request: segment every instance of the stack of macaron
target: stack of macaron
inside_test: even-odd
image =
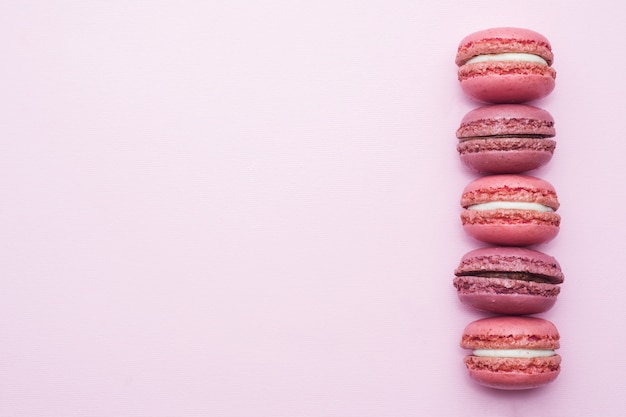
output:
[[[547,96],[554,90],[556,73],[552,67],[553,55],[549,41],[541,34],[527,29],[504,27],[484,30],[470,34],[460,42],[457,53],[458,77],[463,93],[482,104],[464,116],[456,133],[458,140],[457,149],[463,164],[481,175],[466,186],[461,197],[461,224],[469,236],[486,245],[464,255],[455,271],[454,284],[461,302],[492,316],[469,323],[464,331],[460,346],[473,351],[464,359],[470,378],[485,386],[502,389],[525,389],[538,387],[553,381],[559,375],[561,358],[555,351],[559,346],[559,334],[552,322],[532,315],[546,312],[555,304],[564,276],[556,259],[535,247],[555,239],[560,226],[559,203],[555,189],[549,182],[526,173],[549,163],[556,146],[554,120],[548,111],[527,103]]]

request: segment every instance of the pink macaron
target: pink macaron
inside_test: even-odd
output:
[[[463,91],[470,97],[479,101],[493,103],[521,103],[545,97],[552,92],[555,86],[556,71],[552,68],[553,54],[549,41],[542,35],[534,31],[521,28],[503,27],[483,30],[470,34],[460,42],[456,57],[458,67],[458,77]]]
[[[474,250],[464,255],[455,271],[454,285],[462,302],[476,309],[500,314],[517,315],[544,313],[554,306],[560,291],[559,285],[564,281],[564,275],[556,259],[539,251],[516,247],[488,247]]]
[[[520,173],[538,168],[549,162],[553,155],[557,143],[552,139],[555,135],[554,119],[547,111],[537,107],[520,104],[496,104],[477,108],[471,111],[464,116],[456,133],[459,142],[457,146],[461,161],[470,168],[476,171],[486,173]]]
[[[462,212],[461,219],[464,230],[472,237],[480,241],[496,245],[515,246],[527,246],[545,243],[556,237],[560,226],[560,217],[556,212],[559,206],[558,198],[554,187],[546,181],[538,178],[524,175],[503,174],[486,176],[476,179],[465,187],[461,199]]]
[[[553,382],[558,376],[560,372],[561,357],[554,351],[560,347],[558,330],[553,323],[540,318],[519,316],[500,316],[478,320],[468,324],[464,330],[461,341],[461,348],[472,350],[472,354],[466,356],[464,361],[471,379],[482,385],[493,388],[509,390],[519,390],[535,388]]]

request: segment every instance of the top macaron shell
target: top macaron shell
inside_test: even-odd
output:
[[[533,106],[521,104],[497,104],[477,108],[469,112],[464,116],[456,133],[459,142],[457,146],[461,161],[472,170],[484,173],[520,173],[539,168],[551,160],[556,146],[556,141],[552,139],[556,134],[553,117],[546,110]]]
[[[554,57],[550,43],[546,37],[532,30],[520,28],[504,27],[483,30],[470,34],[460,42],[455,61],[458,66],[458,77],[463,91],[470,97],[481,102],[494,103],[519,103],[535,100],[546,96],[552,92],[555,86],[556,71],[551,67]],[[512,54],[528,54],[541,58],[543,62],[524,60],[510,56],[501,59],[498,54]],[[486,56],[487,59],[474,62],[470,60],[479,56]]]
[[[497,316],[477,320],[467,325],[464,330],[460,346],[467,349],[558,349],[560,345],[560,335],[554,324],[547,320],[535,317],[515,316]]]

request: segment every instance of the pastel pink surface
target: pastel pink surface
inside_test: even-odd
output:
[[[623,130],[626,68],[624,12],[592,2],[530,0],[521,7],[504,6],[501,0],[400,2],[362,1],[96,1],[4,0],[0,9],[2,96],[0,103],[1,162],[0,363],[0,414],[4,417],[109,417],[113,416],[186,417],[415,417],[623,416],[626,364],[614,354],[595,354],[598,340],[617,353],[626,349],[626,334],[616,326],[625,313],[626,280],[618,273],[626,248]],[[562,296],[546,316],[558,326],[563,338],[563,370],[555,383],[543,389],[515,392],[487,389],[468,380],[457,338],[466,324],[484,314],[462,306],[449,278],[461,255],[482,244],[466,236],[458,221],[460,191],[475,176],[459,162],[454,133],[462,117],[476,106],[460,89],[454,57],[459,40],[469,32],[496,25],[534,27],[551,39],[560,73],[554,93],[533,104],[550,110],[558,124],[559,150],[535,175],[549,180],[560,193],[563,221],[559,237],[542,247],[556,256],[568,274]],[[582,51],[607,60],[596,64],[582,62]]]
[[[532,170],[541,167],[551,160],[556,143],[550,138],[555,137],[554,120],[550,113],[543,109],[533,106],[518,104],[501,104],[480,107],[468,112],[463,118],[457,131],[457,138],[461,141],[457,147],[462,162],[471,169],[481,172],[490,173],[519,173]]]

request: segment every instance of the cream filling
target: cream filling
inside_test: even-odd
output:
[[[504,357],[513,358],[527,358],[548,357],[553,356],[556,354],[554,350],[530,349],[478,349],[473,351],[473,356],[488,357],[493,357],[500,358]]]
[[[501,201],[492,201],[494,202],[489,202],[471,205],[466,208],[469,210],[485,211],[483,210],[509,209],[530,210],[542,212],[553,212],[554,210],[547,206],[538,203],[530,202]]]
[[[481,62],[504,61],[511,61],[528,62],[537,63],[545,65],[548,65],[547,61],[537,55],[526,53],[499,53],[497,54],[491,54],[479,55],[472,58],[467,61],[466,64],[476,63]]]

